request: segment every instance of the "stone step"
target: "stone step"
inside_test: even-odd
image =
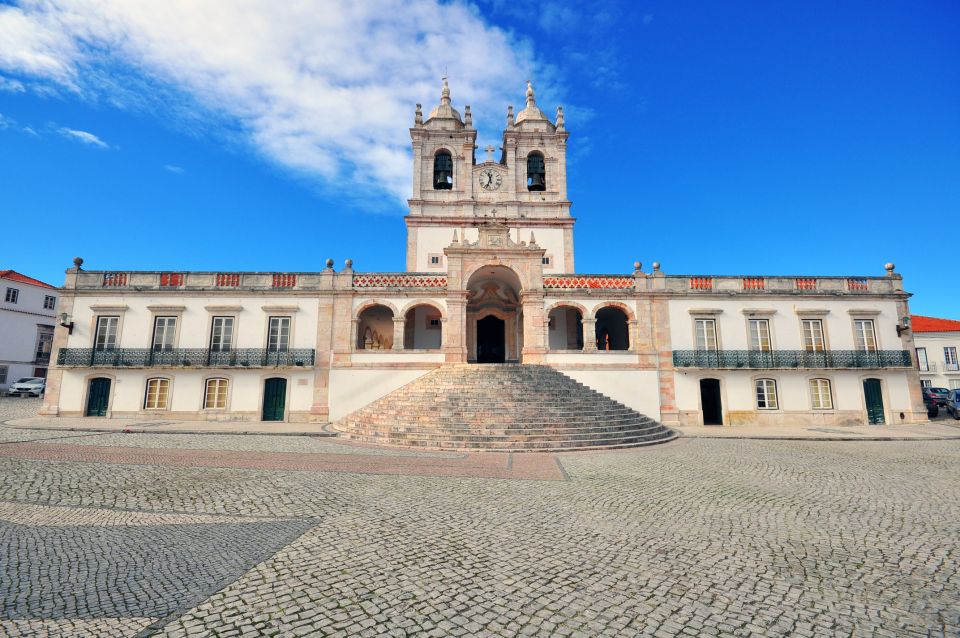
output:
[[[653,420],[547,366],[513,364],[483,365],[456,365],[441,366],[339,421],[333,426],[344,436],[361,442],[431,449],[472,449],[496,451],[554,451],[639,446],[672,440],[677,434]]]

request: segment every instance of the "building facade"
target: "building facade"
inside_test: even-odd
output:
[[[24,377],[46,377],[51,355],[59,296],[59,292],[55,287],[12,270],[0,270],[0,391],[6,391],[10,384]]]
[[[537,106],[532,86],[527,87],[525,108],[515,114],[509,106],[499,156],[489,146],[480,160],[469,105],[460,116],[445,81],[439,103],[425,119],[418,104],[411,133],[414,184],[407,217],[406,273],[356,272],[350,259],[337,271],[331,259],[321,271],[272,273],[88,271],[79,259],[67,273],[62,310],[70,315],[56,333],[57,367],[49,382],[44,412],[53,415],[165,415],[171,418],[336,421],[441,365],[508,362],[547,365],[632,408],[668,425],[805,422],[828,424],[915,422],[925,420],[911,331],[903,328],[909,297],[891,263],[880,277],[667,275],[656,262],[648,271],[637,261],[629,274],[575,275],[572,208],[566,192],[566,131],[561,107],[551,120]]]
[[[916,358],[921,385],[927,387],[938,387],[952,389],[960,389],[960,363],[958,363],[958,349],[960,349],[960,321],[916,315],[912,315],[911,325],[914,335]]]

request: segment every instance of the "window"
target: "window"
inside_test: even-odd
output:
[[[831,382],[827,379],[811,379],[809,384],[812,408],[816,410],[828,410],[833,408],[832,403]]]
[[[35,352],[35,363],[40,364],[45,364],[49,363],[50,356],[52,349],[53,333],[45,331],[38,332],[37,341]]]
[[[874,324],[873,320],[863,320],[859,319],[854,321],[856,345],[857,350],[873,352],[877,350],[876,338],[874,328]]]
[[[437,317],[427,317],[427,329],[432,329],[436,330],[441,328],[441,318]]]
[[[153,347],[153,351],[168,351],[174,348],[177,317],[156,317],[154,330]]]
[[[220,378],[213,378],[206,380],[204,404],[204,409],[226,409],[227,395],[229,383],[228,379]]]
[[[234,325],[234,317],[213,317],[212,324],[210,346],[210,350],[215,352],[231,350],[232,344]]]
[[[695,319],[696,343],[696,350],[717,350],[717,344],[716,325],[714,319]]]
[[[932,387],[932,380],[921,380],[921,387],[924,388],[928,388]]]
[[[5,301],[9,303],[16,304],[18,301],[19,294],[19,290],[15,288],[6,287]]]
[[[8,370],[8,366],[0,366],[0,384],[5,384],[7,381]]]
[[[284,352],[289,350],[291,317],[269,317],[268,347],[268,351],[273,352]]]
[[[944,355],[947,371],[954,371],[958,370],[958,365],[957,348],[955,347],[944,347]]]
[[[918,365],[918,369],[925,372],[929,370],[929,365],[926,350],[923,346],[919,348],[916,348],[916,352]]]
[[[448,190],[452,189],[453,180],[452,176],[453,170],[452,156],[448,151],[440,150],[434,157],[433,182],[434,189],[439,190]]]
[[[164,410],[168,409],[168,405],[170,382],[168,379],[160,378],[155,378],[147,380],[144,404],[144,409],[159,410]]]
[[[543,155],[536,151],[529,154],[527,158],[527,187],[528,191],[545,191],[545,164]]]
[[[56,303],[56,297],[48,295],[44,297],[43,308],[51,310],[55,309]]]
[[[430,266],[441,266],[443,262],[442,255],[438,254],[428,254],[428,262]]]
[[[774,410],[778,408],[776,385],[775,379],[759,379],[755,382],[757,409],[763,409]]]
[[[812,319],[810,320],[802,320],[803,339],[804,343],[804,349],[809,352],[824,351],[825,349],[824,335],[822,321],[818,319]]]
[[[552,256],[546,255],[542,257],[542,265],[547,266],[552,266]]]
[[[750,350],[771,351],[771,346],[769,321],[766,319],[749,319],[750,345]]]
[[[103,316],[98,318],[95,341],[95,350],[112,350],[116,348],[119,317],[113,316]]]

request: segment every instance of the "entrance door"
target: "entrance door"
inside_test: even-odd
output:
[[[286,379],[282,378],[270,378],[265,380],[263,400],[262,421],[283,421],[284,417],[286,386]]]
[[[505,321],[491,315],[477,321],[477,363],[503,363],[505,359]]]
[[[881,383],[879,379],[864,379],[864,393],[869,425],[876,425],[885,424],[884,408],[881,387]]]
[[[105,417],[108,409],[111,381],[109,378],[94,378],[89,381],[86,416],[92,416]]]
[[[700,379],[700,391],[704,425],[722,425],[722,407],[720,389],[720,383],[718,379]]]

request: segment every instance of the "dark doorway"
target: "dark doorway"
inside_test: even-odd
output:
[[[262,421],[284,421],[284,416],[286,385],[286,379],[282,378],[270,378],[265,380],[263,402]]]
[[[491,315],[479,320],[477,324],[477,363],[503,363],[505,359],[505,321]]]
[[[110,378],[94,378],[89,382],[86,416],[91,416],[106,417],[108,408],[111,383]]]
[[[700,379],[700,391],[704,425],[723,425],[722,412],[722,406],[720,390],[720,383],[718,379]]]
[[[880,425],[885,423],[885,418],[883,400],[882,396],[881,383],[879,379],[865,379],[863,384],[865,400],[869,424],[874,425]]]

